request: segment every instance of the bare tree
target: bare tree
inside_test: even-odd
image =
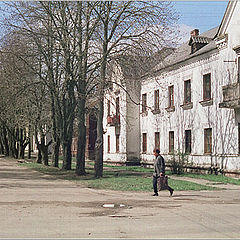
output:
[[[175,22],[176,18],[170,3],[158,2],[136,2],[132,1],[122,2],[103,1],[91,2],[80,2],[7,2],[12,13],[7,19],[6,24],[11,31],[18,31],[34,45],[35,62],[42,67],[40,69],[32,65],[22,57],[22,62],[27,62],[39,81],[46,86],[47,94],[45,101],[51,101],[51,113],[52,135],[54,149],[54,166],[58,166],[58,158],[59,144],[61,143],[63,151],[63,169],[71,169],[71,150],[73,130],[73,123],[76,116],[78,120],[78,148],[76,174],[85,174],[85,155],[86,133],[85,119],[87,103],[92,96],[93,91],[97,86],[99,100],[97,113],[98,117],[96,150],[95,177],[101,177],[103,169],[103,102],[108,74],[108,65],[116,55],[128,55],[150,57],[151,53],[155,52],[173,42],[173,39],[166,37],[170,31],[169,26]]]
[[[169,26],[176,20],[174,13],[171,8],[171,4],[162,2],[137,2],[131,1],[121,2],[105,1],[100,3],[94,8],[99,17],[101,22],[101,26],[99,29],[98,34],[101,45],[100,50],[101,57],[100,76],[100,80],[98,88],[99,95],[98,112],[97,134],[95,163],[95,177],[102,177],[103,171],[103,107],[104,93],[106,84],[107,64],[115,54],[126,54],[137,55],[141,54],[148,55],[153,53],[173,42],[173,38],[167,40],[166,35],[170,30]]]

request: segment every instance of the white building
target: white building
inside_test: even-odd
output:
[[[190,40],[168,55],[151,70],[152,74],[133,79],[125,71],[121,65],[112,77],[113,82],[123,82],[125,90],[114,83],[111,92],[106,95],[105,114],[104,161],[134,161],[138,159],[143,162],[152,162],[154,149],[158,147],[167,160],[171,157],[173,152],[180,152],[189,154],[189,160],[195,165],[217,166],[222,169],[233,170],[240,170],[240,76],[240,1],[230,1],[220,26],[200,35],[197,29],[191,32]]]

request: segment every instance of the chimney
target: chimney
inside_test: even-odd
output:
[[[199,34],[199,29],[195,29],[190,32],[191,37],[194,36],[198,36]]]

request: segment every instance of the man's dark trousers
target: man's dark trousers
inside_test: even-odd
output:
[[[153,175],[153,183],[154,193],[158,194],[156,193],[158,193],[157,180],[159,177],[154,177]]]
[[[154,193],[156,193],[157,195],[158,191],[158,184],[157,179],[160,177],[154,177],[153,175],[153,183]],[[167,190],[170,190],[168,191],[173,192],[173,189],[171,187],[167,186]]]

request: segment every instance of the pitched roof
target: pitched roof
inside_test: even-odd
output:
[[[124,55],[116,56],[115,59],[120,66],[124,77],[129,79],[132,78],[139,78],[143,75],[148,73],[152,71],[156,65],[157,63],[162,61],[169,55],[174,52],[174,48],[164,48],[150,56],[142,56],[138,55],[132,56],[134,55]]]
[[[203,47],[197,51],[195,53],[191,54],[191,47],[187,44],[190,42],[186,42],[179,47],[175,49],[175,51],[167,57],[155,67],[155,73],[159,72],[160,71],[167,71],[171,70],[177,65],[181,63],[182,64],[188,64],[188,60],[193,58],[204,54],[213,50],[217,50],[216,45],[214,39],[216,35],[218,28],[219,27],[217,27],[205,32],[198,36],[193,38],[194,41],[201,41],[208,44]]]

